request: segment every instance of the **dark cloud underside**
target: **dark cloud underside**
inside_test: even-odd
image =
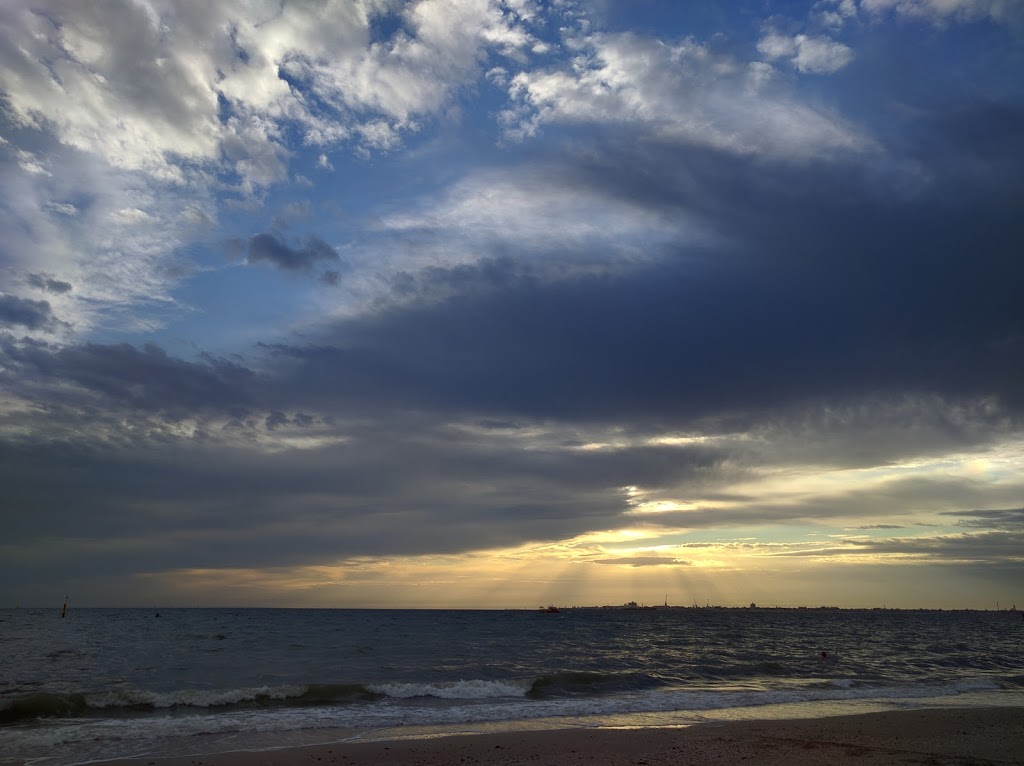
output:
[[[55,320],[50,303],[44,300],[33,300],[10,295],[1,295],[0,300],[0,325],[11,327],[18,326],[32,330],[42,329],[52,325]]]
[[[908,196],[882,188],[890,179],[844,166],[777,167],[743,164],[728,156],[639,148],[551,172],[612,194],[633,194],[634,178],[652,176],[656,160],[665,189],[647,191],[650,204],[687,211],[699,206],[731,244],[711,251],[685,248],[626,273],[586,276],[550,282],[501,261],[431,273],[434,282],[450,277],[455,297],[335,325],[322,333],[317,344],[276,349],[294,365],[281,386],[299,385],[319,401],[469,410],[505,415],[583,419],[658,417],[678,421],[734,411],[757,411],[801,402],[925,392],[960,400],[991,396],[1015,413],[1024,407],[1024,317],[1018,286],[1024,283],[1024,263],[1017,253],[1024,229],[1015,200],[1024,198],[1024,153],[1005,157],[1021,174],[974,180],[964,201],[961,172],[937,176],[931,186]],[[672,184],[687,176],[692,194]]]
[[[316,237],[311,237],[298,247],[290,247],[273,234],[263,233],[250,237],[248,244],[248,258],[250,263],[266,262],[284,271],[300,273],[309,273],[319,262],[336,263],[340,262],[339,254],[329,245]]]

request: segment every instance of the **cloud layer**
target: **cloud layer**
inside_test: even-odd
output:
[[[899,566],[910,582],[987,582],[986,603],[1018,583],[1024,444],[1024,313],[1021,308],[1024,99],[1011,76],[1022,55],[1014,6],[998,2],[821,2],[801,17],[740,14],[710,30],[678,8],[656,28],[576,3],[381,1],[306,4],[10,4],[0,11],[0,227],[0,483],[5,487],[0,598],[25,601],[77,580],[126,603],[159,585],[169,602],[207,592],[261,582],[264,603],[346,601],[359,577],[400,586],[443,579],[511,582],[528,567],[598,587],[634,581],[661,598],[668,581],[748,590],[754,580],[803,598],[806,581],[839,582],[841,572]]]

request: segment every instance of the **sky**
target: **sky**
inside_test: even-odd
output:
[[[972,608],[1024,606],[1024,5],[1014,0],[693,0],[225,0],[221,2],[11,0],[0,5],[0,605],[177,606],[532,608],[550,603]]]

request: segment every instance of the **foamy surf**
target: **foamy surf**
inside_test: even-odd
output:
[[[57,766],[122,757],[231,750],[257,742],[299,744],[413,727],[434,731],[538,725],[651,725],[752,715],[935,704],[994,705],[1024,696],[1024,679],[1015,660],[1021,626],[1000,614],[969,613],[662,609],[629,611],[578,610],[551,617],[530,612],[387,612],[331,610],[163,610],[161,620],[133,610],[79,610],[73,623],[55,623],[52,613],[23,610],[0,615],[0,638],[7,653],[0,657],[0,752],[11,759],[38,759],[38,766]]]

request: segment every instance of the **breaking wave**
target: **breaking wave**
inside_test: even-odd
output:
[[[484,680],[476,679],[427,683],[327,684],[211,690],[190,689],[161,692],[122,690],[97,693],[27,693],[0,700],[0,725],[35,719],[121,716],[177,709],[211,713],[235,710],[278,708],[330,707],[391,700],[398,702],[429,698],[452,701],[524,700],[537,702],[569,698],[614,696],[623,693],[672,688],[678,693],[725,698],[725,687],[717,691],[705,684],[690,686],[648,675],[583,672],[568,672],[525,679]],[[877,684],[862,684],[846,678],[791,687],[788,692],[801,698],[809,690],[831,688],[833,693],[824,695],[841,697],[875,695],[883,693]],[[964,680],[939,687],[948,693],[1014,687],[1021,683],[1021,677],[1012,677],[1000,683],[991,679]],[[919,688],[918,693],[935,694],[937,688],[926,685]],[[779,702],[786,698],[786,690],[775,691]],[[899,692],[906,695],[911,691],[903,687]]]

